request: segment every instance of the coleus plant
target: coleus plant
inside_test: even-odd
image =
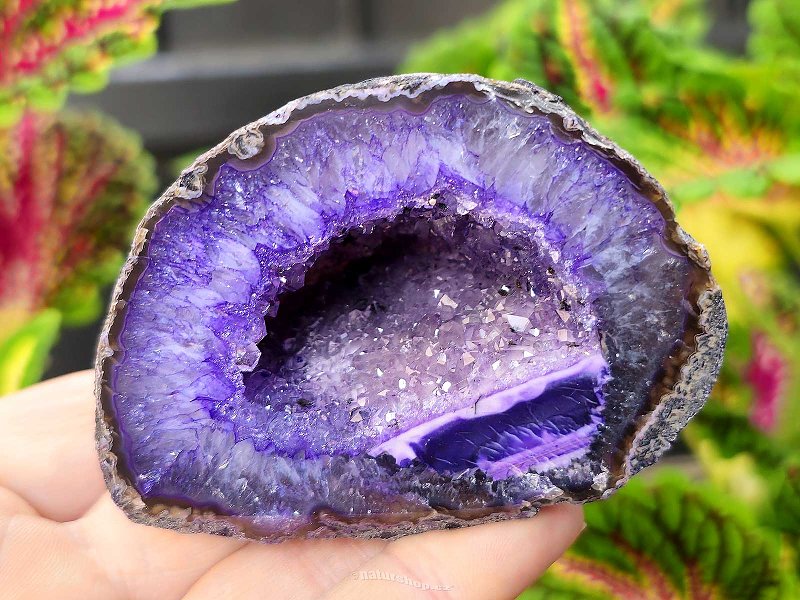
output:
[[[585,506],[585,515],[588,528],[566,555],[555,564],[536,585],[522,594],[520,600],[602,599],[606,598],[667,600],[717,598],[784,598],[789,589],[782,574],[776,547],[754,524],[745,505],[720,499],[714,488],[690,483],[678,472],[664,471],[652,482],[634,481],[611,501]]]
[[[0,131],[0,327],[0,393],[8,392],[36,381],[41,374],[48,351],[62,322],[79,324],[94,319],[102,306],[100,287],[113,278],[119,266],[129,230],[145,209],[155,186],[154,166],[137,137],[106,118],[95,114],[65,112],[54,115],[28,112],[14,126]]]
[[[95,91],[104,85],[108,71],[113,65],[147,56],[156,49],[155,33],[161,14],[166,10],[219,2],[225,0],[10,0],[0,4],[0,126],[14,122],[27,108],[55,108],[61,105],[70,89],[78,91]]]
[[[439,35],[413,50],[403,70],[464,71],[508,78],[523,77],[547,86],[572,102],[594,125],[637,155],[665,184],[682,220],[707,245],[729,309],[730,335],[721,379],[712,397],[716,400],[688,429],[685,440],[701,461],[722,499],[728,494],[746,498],[758,516],[758,527],[783,543],[783,556],[797,569],[792,533],[783,531],[796,517],[774,515],[783,507],[797,507],[796,461],[792,458],[800,442],[796,425],[800,410],[800,303],[800,243],[800,128],[796,111],[785,110],[800,100],[796,76],[800,63],[796,12],[780,0],[757,0],[750,5],[751,32],[748,60],[730,58],[701,44],[705,21],[700,1],[660,3],[636,0],[624,4],[575,0],[510,0],[480,19]],[[613,511],[614,499],[588,511]],[[628,494],[652,494],[640,488]]]

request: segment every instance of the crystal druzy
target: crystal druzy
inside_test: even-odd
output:
[[[631,157],[592,130],[556,97],[526,82],[504,83],[473,76],[408,75],[374,80],[305,97],[238,131],[196,161],[151,209],[137,232],[129,259],[118,283],[98,352],[98,438],[102,465],[113,497],[133,520],[189,531],[203,531],[268,540],[345,535],[388,538],[424,530],[531,515],[544,503],[601,499],[659,457],[705,400],[719,367],[726,328],[723,304],[703,249],[681,230],[662,189]]]

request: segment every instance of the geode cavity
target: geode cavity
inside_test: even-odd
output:
[[[112,496],[133,520],[167,527],[265,539],[346,535],[383,537],[534,514],[541,504],[603,498],[663,453],[706,398],[719,368],[726,329],[723,302],[703,249],[681,230],[663,190],[630,156],[599,135],[554,96],[526,82],[504,83],[473,76],[410,75],[373,80],[305,97],[241,129],[195,162],[152,208],[139,228],[117,288],[98,352],[98,437],[102,464]]]

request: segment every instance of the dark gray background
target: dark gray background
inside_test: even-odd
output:
[[[268,113],[291,99],[333,86],[393,72],[411,44],[438,29],[479,14],[500,2],[494,0],[267,0],[240,0],[232,4],[166,13],[159,31],[160,51],[155,57],[113,72],[109,86],[99,94],[71,97],[72,106],[91,107],[110,115],[141,135],[148,150],[156,156],[163,185],[172,180],[168,164],[178,155],[215,144],[233,130]],[[709,4],[714,19],[708,41],[731,52],[743,51],[747,32],[746,17],[747,0],[711,0]],[[54,351],[47,377],[90,367],[99,323],[90,326],[65,330]]]

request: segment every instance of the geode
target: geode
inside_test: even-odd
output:
[[[724,305],[704,250],[678,226],[664,190],[632,157],[591,129],[555,96],[525,81],[506,83],[473,76],[420,74],[376,79],[304,97],[241,129],[195,161],[145,215],[114,294],[97,355],[97,435],[102,467],[113,498],[133,520],[165,527],[276,541],[292,537],[354,536],[390,538],[416,532],[533,515],[540,505],[603,499],[663,453],[707,397],[720,365],[726,332]]]

